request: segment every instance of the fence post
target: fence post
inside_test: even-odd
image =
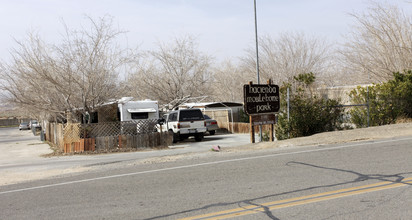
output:
[[[270,137],[270,142],[273,142],[274,140],[274,134],[273,136],[274,128],[274,124],[270,124],[270,135],[269,139]]]
[[[371,126],[370,125],[370,110],[369,95],[369,84],[367,87],[367,127]]]
[[[289,87],[287,87],[287,119],[288,123],[289,123],[290,113],[290,100],[289,91]],[[290,137],[290,131],[289,131],[290,129],[288,128],[288,140]],[[289,128],[289,124],[288,125]]]
[[[228,113],[229,113],[227,110],[226,119],[228,127],[228,129],[232,134],[233,132],[232,130],[231,132],[230,126],[230,122]]]
[[[252,118],[251,114],[249,117],[250,123],[250,137],[251,143],[255,143],[255,136],[254,132],[255,134]]]

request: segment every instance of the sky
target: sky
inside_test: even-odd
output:
[[[121,29],[128,32],[118,40],[123,44],[133,48],[138,46],[143,50],[156,50],[158,42],[166,43],[177,37],[188,35],[195,36],[200,50],[220,60],[236,58],[245,55],[245,49],[253,47],[255,43],[254,0],[0,0],[0,60],[7,62],[11,57],[10,50],[17,47],[16,40],[26,40],[28,32],[35,31],[48,42],[58,43],[64,30],[63,22],[71,29],[78,29],[87,23],[86,15],[95,19],[108,15],[112,16],[116,25]],[[355,21],[348,13],[363,13],[370,5],[370,1],[358,0],[257,0],[257,10],[258,36],[268,35],[275,37],[280,33],[289,32],[302,32],[310,36],[321,37],[333,42],[341,43]],[[412,9],[412,1],[404,0],[385,1],[400,6],[406,11]]]

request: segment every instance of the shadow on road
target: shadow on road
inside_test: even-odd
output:
[[[333,184],[327,185],[323,185],[315,186],[297,190],[284,192],[265,196],[227,203],[221,203],[211,204],[200,208],[182,211],[180,212],[154,217],[148,219],[157,219],[166,218],[174,216],[197,211],[206,210],[212,207],[219,207],[233,205],[237,204],[239,208],[251,205],[257,206],[264,209],[264,213],[266,214],[269,219],[277,219],[270,210],[270,208],[262,205],[255,202],[254,201],[262,199],[266,199],[274,197],[286,195],[301,192],[323,188],[328,188],[332,187],[341,186],[348,184],[356,183],[369,180],[373,180],[386,181],[394,183],[401,183],[405,179],[404,175],[412,174],[412,172],[398,173],[389,175],[377,174],[364,174],[355,171],[328,167],[324,167],[312,164],[293,161],[291,161],[285,164],[287,166],[291,166],[295,165],[306,166],[318,169],[332,170],[338,172],[353,174],[356,175],[354,179],[349,181]],[[408,183],[403,183],[407,185],[412,185],[412,184]]]

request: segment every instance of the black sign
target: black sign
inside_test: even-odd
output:
[[[277,85],[257,84],[245,84],[244,87],[244,108],[246,113],[250,115],[255,114],[274,113],[278,112],[280,107],[279,88]]]

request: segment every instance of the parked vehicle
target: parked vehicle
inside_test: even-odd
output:
[[[19,128],[19,130],[29,130],[30,128],[30,127],[29,123],[25,122],[21,122],[23,123],[20,123]]]
[[[210,135],[214,135],[216,131],[217,129],[218,131],[219,127],[217,121],[211,118],[208,115],[204,115],[205,120],[206,124],[207,131]]]
[[[164,115],[162,119],[159,120],[159,125],[157,130],[173,132],[173,142],[176,143],[177,141],[186,139],[191,136],[194,136],[196,141],[200,141],[204,138],[204,134],[207,130],[206,127],[206,123],[202,112],[198,109],[179,109],[181,110],[172,111]]]
[[[29,123],[29,129],[32,129],[34,127],[35,128],[36,127],[40,127],[40,125],[37,120],[31,120]]]

